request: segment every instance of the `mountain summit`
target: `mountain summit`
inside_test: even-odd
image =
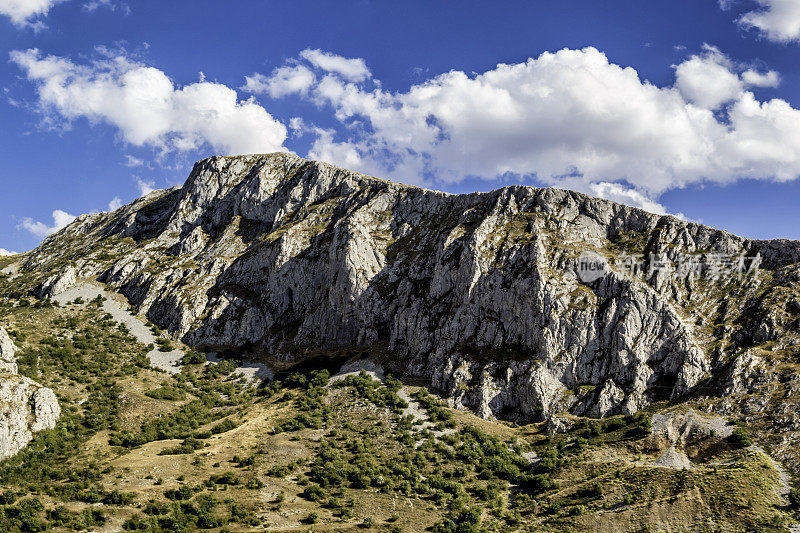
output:
[[[369,356],[403,376],[423,379],[445,393],[453,406],[471,409],[482,417],[526,422],[543,420],[560,411],[595,417],[634,413],[658,400],[745,390],[741,370],[798,350],[800,314],[800,242],[751,240],[696,224],[564,190],[513,186],[485,193],[454,195],[389,182],[288,154],[276,154],[212,158],[198,161],[184,186],[152,193],[113,212],[85,215],[48,239],[27,258],[21,269],[42,295],[51,295],[80,278],[97,278],[124,295],[154,323],[190,345],[206,350],[246,352],[246,356],[277,367],[315,357]],[[608,272],[591,282],[581,281],[579,258],[590,251],[609,263]]]

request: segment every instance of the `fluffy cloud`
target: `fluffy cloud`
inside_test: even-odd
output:
[[[706,46],[706,52],[702,55],[695,55],[676,67],[676,86],[686,99],[704,108],[715,109],[721,105],[737,98],[744,88],[744,83],[736,73],[732,71],[731,63],[718,49]]]
[[[6,249],[2,248],[0,248],[0,256],[4,256],[17,255],[18,252],[10,251]]]
[[[777,87],[781,81],[777,72],[771,70],[764,73],[749,69],[739,74],[740,67],[735,64],[717,48],[706,44],[703,53],[699,55],[694,55],[676,67],[676,81],[675,85],[688,101],[709,109],[716,109],[722,105],[738,99],[742,96],[744,89],[751,87]]]
[[[575,188],[663,213],[657,199],[663,191],[708,180],[726,184],[741,178],[789,180],[800,176],[800,113],[783,100],[758,101],[748,87],[774,86],[780,80],[775,72],[762,73],[733,64],[718,49],[709,47],[677,66],[675,86],[658,87],[640,78],[635,70],[611,63],[604,54],[593,48],[546,53],[518,64],[503,64],[478,75],[452,70],[398,93],[384,91],[376,81],[354,82],[332,71],[319,77],[304,95],[316,104],[330,108],[343,127],[335,129],[309,129],[317,136],[308,155],[369,173],[393,176],[407,182],[438,186],[470,176],[492,180],[507,173],[536,179],[540,183]]]
[[[754,70],[750,69],[742,73],[741,77],[743,82],[749,86],[760,87],[767,87],[772,88],[777,87],[780,83],[780,77],[778,73],[771,70],[765,73],[760,73]]]
[[[289,121],[289,127],[292,131],[295,136],[299,136],[303,134],[306,128],[305,123],[302,117],[292,117]]]
[[[338,55],[325,52],[318,49],[305,49],[299,55],[316,68],[332,73],[336,74],[349,81],[356,82],[360,82],[372,76],[364,60],[360,58],[355,58],[349,59]]]
[[[629,188],[617,183],[600,182],[589,184],[586,192],[595,196],[608,199],[620,203],[640,208],[656,214],[668,214],[665,207],[637,190]],[[681,213],[675,215],[681,218],[685,218]]]
[[[363,172],[369,172],[369,161],[365,161],[361,156],[357,147],[347,142],[334,142],[335,129],[328,129],[316,128],[313,130],[317,137],[309,151],[309,157],[313,159],[329,162],[333,162],[345,168],[359,170]],[[373,167],[380,168],[380,164]]]
[[[108,206],[108,210],[110,211],[114,211],[118,209],[123,205],[121,200],[119,197],[115,197],[109,202]]]
[[[45,223],[28,218],[23,219],[19,227],[28,231],[38,237],[44,238],[62,229],[71,223],[76,217],[68,213],[61,210],[56,210],[52,212],[53,221],[53,225],[49,226]]]
[[[299,93],[306,93],[316,80],[315,75],[310,69],[302,65],[286,66],[275,69],[272,74],[268,77],[261,74],[256,74],[246,77],[246,82],[242,89],[244,91],[256,94],[266,94],[273,98],[280,98],[287,95]]]
[[[94,123],[106,123],[116,127],[124,141],[136,146],[150,146],[163,152],[195,150],[206,145],[221,153],[232,155],[282,150],[287,134],[286,128],[252,99],[240,101],[235,91],[225,85],[202,81],[177,88],[164,72],[131,60],[122,55],[110,56],[87,65],[78,65],[65,58],[52,56],[42,57],[38,50],[11,51],[11,58],[37,86],[40,110],[52,119],[72,120],[83,117]]]
[[[739,23],[743,26],[756,29],[763,35],[770,40],[778,42],[790,42],[800,40],[800,2],[796,0],[755,0],[762,8],[746,13],[739,19]],[[725,4],[721,4],[725,9]]]
[[[13,24],[19,27],[29,26],[40,29],[44,27],[43,23],[38,19],[46,15],[52,7],[64,0],[0,0],[0,15],[8,16]]]

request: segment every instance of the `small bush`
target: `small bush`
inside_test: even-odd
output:
[[[168,339],[163,337],[158,337],[156,340],[156,344],[158,345],[159,351],[164,352],[169,352],[173,350],[172,342]]]
[[[212,427],[211,432],[214,435],[226,432],[236,428],[237,424],[230,419],[226,419]]]
[[[319,485],[313,484],[306,486],[303,492],[303,497],[311,501],[316,502],[320,502],[326,498],[325,492]]]
[[[206,358],[205,354],[194,349],[190,349],[184,356],[181,360],[181,365],[198,364],[202,364],[206,362]]]
[[[792,488],[789,493],[788,497],[791,507],[796,510],[800,508],[800,489]]]
[[[315,524],[318,520],[318,513],[314,512],[310,512],[306,517],[301,520],[302,523],[307,524]]]
[[[163,386],[156,389],[145,392],[145,395],[154,399],[160,399],[172,401],[177,401],[185,399],[186,396],[184,391],[178,388],[169,386]]]
[[[203,442],[192,436],[188,436],[178,447],[168,448],[159,452],[159,455],[173,455],[190,454],[204,446]]]
[[[727,439],[730,443],[740,447],[747,447],[753,444],[752,438],[747,430],[743,427],[737,426],[733,431],[731,435]]]

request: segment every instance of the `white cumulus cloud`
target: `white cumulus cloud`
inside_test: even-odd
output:
[[[298,93],[306,93],[316,80],[315,75],[310,69],[302,65],[296,65],[294,66],[285,66],[275,69],[270,76],[265,76],[257,73],[246,77],[246,82],[242,89],[247,92],[257,94],[266,94],[273,98],[280,98],[287,95]]]
[[[45,27],[40,19],[46,15],[52,7],[65,0],[0,0],[0,15],[8,16],[13,24],[19,27],[29,26],[39,29]]]
[[[756,29],[769,40],[777,42],[790,42],[800,40],[800,0],[755,0],[762,8],[743,14],[738,21],[743,26]]]
[[[18,252],[12,251],[10,251],[4,248],[0,248],[0,256],[4,256],[17,255]]]
[[[633,68],[616,65],[595,48],[549,52],[516,64],[501,64],[484,73],[447,72],[410,87],[405,93],[384,91],[377,80],[354,82],[332,71],[318,78],[307,92],[307,99],[330,109],[342,126],[335,129],[308,128],[317,136],[308,155],[365,172],[436,186],[474,176],[490,180],[509,174],[536,179],[539,183],[570,187],[664,213],[657,199],[664,191],[706,181],[729,183],[742,178],[789,180],[800,176],[800,112],[782,99],[759,101],[748,88],[776,85],[778,73],[754,71],[733,63],[714,47],[709,46],[676,67],[676,85],[660,87],[643,80]]]
[[[589,184],[587,192],[596,196],[627,205],[637,207],[656,214],[667,214],[666,207],[641,192],[617,183],[600,182]],[[674,216],[681,218],[685,218],[680,212]]]
[[[762,73],[748,68],[741,76],[743,82],[750,86],[757,87],[764,87],[773,88],[778,86],[781,80],[779,74],[772,70]]]
[[[705,108],[714,109],[737,98],[744,89],[744,83],[737,73],[733,72],[731,62],[716,48],[705,46],[705,54],[693,56],[676,67],[676,86],[687,100]]]
[[[360,58],[346,58],[342,56],[322,51],[318,49],[306,49],[299,53],[301,57],[315,67],[328,72],[336,74],[349,81],[356,82],[360,82],[372,76],[364,60]]]
[[[49,226],[46,223],[29,218],[24,218],[19,227],[23,228],[38,237],[44,238],[62,229],[71,223],[76,217],[62,210],[56,210],[52,212],[53,224]]]
[[[313,159],[335,163],[345,168],[359,170],[363,172],[369,172],[370,166],[380,171],[380,165],[371,165],[362,158],[357,147],[349,142],[334,142],[335,130],[329,129],[315,128],[313,131],[317,137],[309,151],[309,156]]]
[[[739,99],[745,90],[750,87],[771,88],[777,87],[780,83],[780,77],[778,73],[772,70],[761,72],[751,68],[739,73],[743,68],[732,61],[717,48],[706,44],[701,54],[692,56],[687,60],[676,66],[676,86],[688,101],[709,109],[716,109],[720,106]]]
[[[118,209],[123,205],[121,200],[119,197],[115,197],[109,202],[108,206],[108,210],[110,211],[114,211]]]
[[[85,65],[79,65],[66,58],[51,56],[43,57],[37,49],[11,52],[11,60],[24,71],[28,79],[36,84],[41,112],[68,121],[84,117],[93,123],[105,123],[116,127],[124,141],[136,146],[150,146],[163,152],[196,150],[206,145],[223,154],[232,155],[283,150],[283,143],[287,136],[287,129],[254,100],[239,100],[236,91],[222,84],[202,81],[180,87],[175,85],[164,72],[119,55],[104,58]]]

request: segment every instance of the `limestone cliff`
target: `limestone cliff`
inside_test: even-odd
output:
[[[98,278],[123,294],[152,321],[193,346],[215,350],[243,350],[273,363],[291,362],[318,355],[370,354],[398,373],[426,379],[446,394],[453,405],[472,409],[482,416],[524,421],[539,420],[561,411],[594,416],[635,412],[655,400],[722,392],[727,387],[741,387],[741,368],[760,350],[794,350],[800,342],[800,243],[788,241],[754,241],[668,216],[661,216],[570,191],[513,186],[486,193],[455,195],[392,183],[287,154],[214,158],[198,161],[184,186],[151,194],[113,212],[82,216],[26,257],[21,278],[48,297],[84,277]],[[611,264],[610,272],[596,281],[582,282],[578,271],[581,252],[600,252]],[[732,278],[718,273],[720,257],[747,261],[749,275]],[[640,275],[625,274],[631,258],[641,256]],[[693,265],[666,274],[655,262]]]
[[[33,437],[33,433],[46,429],[54,428],[60,413],[60,407],[53,391],[26,377],[17,375],[17,367],[14,361],[16,346],[5,330],[0,326],[0,459],[8,458],[18,453]]]

